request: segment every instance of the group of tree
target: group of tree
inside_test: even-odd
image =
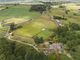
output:
[[[48,60],[48,58],[44,53],[40,52],[38,52],[33,48],[27,45],[22,44],[8,40],[7,38],[0,38],[0,60]]]
[[[38,52],[33,48],[27,45],[26,45],[19,43],[9,40],[8,39],[3,37],[4,38],[0,38],[0,60],[56,60],[57,59],[55,54],[53,53],[49,55],[46,55],[42,52]],[[60,58],[61,60],[65,59],[63,56]]]
[[[17,29],[22,28],[22,26],[14,23],[10,23],[9,26],[10,27],[9,32],[11,32]]]
[[[15,30],[16,28],[15,24],[13,23],[10,24],[10,28],[9,32],[11,32]]]
[[[44,4],[40,5],[42,4],[38,5],[32,5],[30,9],[30,11],[36,11],[41,13],[41,14],[45,11],[50,11],[52,3],[50,2],[45,2],[39,1]]]
[[[30,9],[30,11],[36,11],[41,13],[42,14],[45,10],[46,12],[46,6],[44,5],[32,5]]]
[[[63,16],[65,15],[61,16],[54,16],[53,15],[54,19],[62,20],[66,20],[68,19]]]
[[[77,53],[77,49],[75,48],[80,47],[80,25],[75,23],[69,23],[69,24],[62,27],[59,27],[58,30],[55,31],[55,36],[57,36],[58,42],[60,42],[67,46],[68,48],[67,49],[71,54],[71,51],[73,55],[75,52],[76,55],[74,55],[75,60],[76,60],[80,59],[80,56],[79,58],[80,55],[77,57],[78,53]],[[75,59],[75,57],[76,57],[76,58]]]
[[[34,36],[33,38],[36,44],[40,44],[45,42],[44,41],[43,37]]]

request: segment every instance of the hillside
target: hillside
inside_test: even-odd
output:
[[[0,6],[0,38],[0,60],[80,60],[80,28],[80,6],[75,3],[58,4],[56,5],[48,3],[44,3],[43,5],[38,4],[38,5],[17,4],[8,5]]]

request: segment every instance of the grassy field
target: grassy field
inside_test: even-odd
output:
[[[72,3],[70,4],[65,4],[66,8],[70,10],[76,10],[80,8],[80,6],[75,5],[77,4]]]
[[[76,10],[78,9],[77,6],[73,5],[68,5],[66,8],[67,10],[70,9],[70,12],[67,14],[65,14],[65,10],[62,8],[53,8],[51,9],[51,13],[49,12],[41,15],[40,13],[36,12],[29,12],[30,6],[24,6],[20,5],[22,6],[18,5],[20,6],[14,6],[10,7],[7,9],[0,11],[0,20],[6,19],[6,23],[10,23],[15,22],[15,24],[18,24],[22,27],[15,30],[14,31],[14,37],[12,37],[16,40],[17,40],[28,43],[35,44],[34,40],[32,40],[34,39],[30,37],[36,36],[43,37],[44,40],[46,41],[51,35],[52,33],[53,35],[53,31],[50,31],[58,28],[57,27],[57,26],[55,22],[53,21],[51,21],[51,16],[56,16],[63,17],[63,14],[66,19],[67,17],[67,20],[59,20],[64,24],[69,24],[67,23],[71,22],[75,23],[80,24],[80,12],[79,14],[80,11]],[[63,53],[60,57],[60,60],[73,60],[71,59],[65,55]],[[3,33],[7,30],[4,26],[3,28],[0,24],[0,37],[1,37]],[[50,60],[56,60],[56,55],[52,54],[51,56],[50,54]],[[29,19],[30,19],[32,20],[30,21],[25,21]],[[9,19],[7,21],[7,18],[11,18]],[[19,24],[22,23],[24,24]]]
[[[68,10],[69,10],[71,11],[67,14],[65,14],[65,9],[63,8],[53,8],[51,11],[51,15],[56,16],[63,17],[63,14],[66,19],[67,17],[67,20],[61,20],[64,24],[68,24],[70,22],[76,23],[80,24],[80,11],[78,10],[80,7],[80,6],[78,6],[74,4],[69,4],[65,5],[67,7],[65,7],[67,11]]]
[[[52,32],[48,30],[53,29],[57,28],[56,27],[56,24],[54,22],[50,21],[50,16],[49,18],[46,14],[42,15],[38,12],[29,12],[29,10],[31,6],[18,5],[16,6],[9,6],[8,9],[1,10],[0,13],[0,20],[4,20],[5,18],[6,24],[9,23],[15,22],[15,24],[16,24],[26,21],[30,19],[32,19],[32,21],[31,22],[27,24],[27,22],[26,22],[20,26],[22,26],[23,27],[14,31],[14,35],[16,35],[26,37],[26,36],[31,37],[35,35],[42,37],[45,39],[47,39],[52,33]],[[0,31],[2,31],[1,29]]]
[[[25,18],[23,17],[35,18],[36,16],[40,16],[40,13],[36,12],[29,12],[30,6],[19,5],[17,6],[12,6],[8,7],[8,9],[1,10],[0,13],[0,20],[1,20],[12,17],[16,17]]]
[[[15,34],[22,36],[26,36],[31,37],[35,35],[37,35],[43,37],[45,39],[49,37],[52,32],[48,30],[51,29],[55,29],[56,28],[56,24],[54,22],[50,21],[49,17],[45,16],[41,16],[41,17],[35,20],[32,20],[31,22],[27,24],[27,23],[23,25],[24,26],[20,29],[17,29],[15,32]]]
[[[7,19],[3,22],[7,22],[5,24],[13,23],[14,21],[15,24],[19,24],[30,20],[30,18],[28,17],[24,18],[26,17],[22,18],[18,18],[15,17]]]
[[[5,19],[11,17],[8,21],[9,22],[17,22],[15,23],[23,22],[23,20],[25,20],[29,19],[34,18],[33,20],[28,23],[26,21],[22,26],[22,28],[15,30],[14,33],[16,35],[22,36],[27,37],[25,36],[31,37],[35,35],[42,37],[45,39],[46,39],[53,33],[49,30],[52,29],[56,29],[56,27],[57,27],[55,23],[50,20],[50,16],[54,16],[58,16],[63,17],[63,15],[68,19],[66,20],[62,20],[61,19],[62,23],[67,24],[70,22],[72,22],[80,24],[80,19],[79,21],[80,17],[80,14],[78,10],[76,10],[76,8],[74,10],[72,5],[69,6],[71,7],[68,7],[69,5],[65,8],[67,9],[72,8],[68,14],[65,14],[65,12],[63,8],[53,8],[51,9],[51,13],[49,13],[41,15],[39,14],[41,13],[35,12],[29,12],[30,6],[18,5],[19,6],[14,6],[10,7],[7,9],[0,11],[0,20]],[[73,15],[76,13],[78,15]],[[50,15],[49,17],[48,14],[50,14]],[[74,6],[76,7],[78,6]]]

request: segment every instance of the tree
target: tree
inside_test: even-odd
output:
[[[14,23],[12,23],[10,24],[10,28],[9,32],[13,32],[11,31],[15,30],[15,28],[16,28]]]
[[[36,11],[41,13],[42,15],[43,11],[46,11],[46,6],[44,5],[32,5],[30,9],[30,11]]]
[[[6,9],[10,8],[8,7],[4,8]]]
[[[38,1],[42,3],[46,6],[46,11],[49,11],[50,13],[51,5],[53,5],[53,3],[52,2],[48,2]]]
[[[43,43],[44,42],[43,37],[41,37],[35,36],[34,39],[35,43],[38,44]]]
[[[79,39],[80,41],[80,33],[78,33],[77,28],[76,29],[74,25],[76,24],[72,25],[72,24],[69,26],[67,26],[59,27],[57,31],[55,31],[55,36],[57,36],[57,38],[59,41],[60,42],[66,44],[70,50],[75,50],[74,47],[78,46],[80,43]],[[74,27],[74,28],[73,29],[73,27]]]
[[[42,52],[38,52],[33,48],[27,45],[26,45],[20,43],[14,42],[3,37],[4,38],[0,38],[0,60],[47,60],[47,56],[43,53]],[[1,57],[2,57],[2,58],[1,59]]]
[[[69,26],[71,30],[80,30],[80,25],[76,23],[69,23]]]

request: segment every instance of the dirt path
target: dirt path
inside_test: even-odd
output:
[[[11,39],[11,37],[10,36],[6,37],[11,41],[13,41],[26,45],[33,47],[37,52],[40,52],[38,48],[35,46],[29,43],[22,42],[18,40]]]

